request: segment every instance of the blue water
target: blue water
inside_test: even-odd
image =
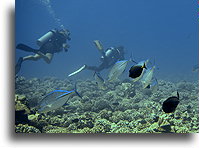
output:
[[[63,0],[57,1],[53,0],[16,0],[16,44],[23,43],[37,49],[36,40],[51,29],[58,28],[62,25],[66,28],[70,30],[72,40],[68,42],[71,47],[67,53],[63,52],[55,54],[51,64],[47,64],[42,60],[36,61],[25,61],[22,65],[21,71],[18,74],[29,78],[34,77],[54,76],[61,78],[67,78],[67,75],[75,70],[84,64],[93,65],[100,65],[99,59],[100,55],[93,43],[93,40],[99,39],[105,48],[112,46],[123,45],[126,51],[125,57],[128,59],[132,51],[133,57],[136,61],[148,59],[154,60],[159,70],[156,71],[156,75],[160,78],[175,80],[182,79],[194,80],[198,76],[191,71],[193,66],[198,63],[198,28],[197,1],[183,0],[169,0],[165,1],[151,0]],[[89,71],[85,71],[74,77],[77,78],[88,78],[92,76],[93,72]],[[29,55],[27,52],[16,50],[16,62],[19,57]],[[127,74],[122,77],[128,77]],[[60,22],[56,21],[60,18]],[[129,68],[132,64],[130,62]],[[105,76],[107,71],[104,72]]]

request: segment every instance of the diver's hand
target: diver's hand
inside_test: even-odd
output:
[[[66,53],[68,51],[68,47],[69,48],[71,47],[67,44],[63,44],[62,46]]]

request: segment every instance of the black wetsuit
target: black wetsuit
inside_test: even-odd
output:
[[[124,53],[122,49],[122,51],[116,48],[112,51],[111,55],[109,55],[109,57],[104,56],[102,63],[98,66],[87,66],[85,67],[89,70],[92,70],[98,72],[102,71],[104,69],[110,68],[112,66],[118,61],[120,60],[124,60]]]
[[[66,43],[66,37],[62,34],[58,32],[55,32],[53,37],[47,42],[42,45],[39,50],[40,51],[45,54],[47,53],[51,53],[53,54],[61,51],[63,47],[62,48],[63,43]]]
[[[39,51],[42,52],[43,54],[50,53],[52,54],[62,51],[63,47],[63,44],[66,43],[67,38],[69,41],[70,39],[69,35],[68,33],[67,37],[63,35],[63,34],[56,30],[52,30],[52,34],[53,32],[54,34],[51,39],[50,39],[39,48],[39,50],[38,49],[34,49],[24,44],[21,44],[21,43],[16,46],[17,49],[20,49],[27,52],[32,52],[36,54],[38,54]],[[23,58],[21,57],[20,57],[15,67],[15,75],[20,71],[22,62],[23,62]],[[64,50],[67,51],[67,49]]]
[[[37,53],[38,51],[42,52],[43,54],[50,53],[52,54],[62,51],[63,45],[63,43],[66,43],[67,38],[62,34],[57,31],[53,31],[54,34],[52,38],[50,39],[39,48],[39,50],[38,49],[34,49],[24,44],[18,44],[16,48],[29,52],[32,52]]]

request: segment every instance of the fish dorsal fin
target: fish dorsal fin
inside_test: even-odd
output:
[[[98,72],[94,71],[93,76],[94,77],[97,73]]]
[[[100,77],[101,77],[101,76],[100,72],[95,71],[93,75],[93,77],[96,75]]]

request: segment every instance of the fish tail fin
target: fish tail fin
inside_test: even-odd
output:
[[[179,94],[177,90],[177,97],[179,100]]]
[[[141,67],[147,69],[145,62],[144,61],[144,65]]]
[[[82,96],[77,92],[76,83],[75,84],[75,89],[74,90],[78,97],[79,96],[82,100]]]

